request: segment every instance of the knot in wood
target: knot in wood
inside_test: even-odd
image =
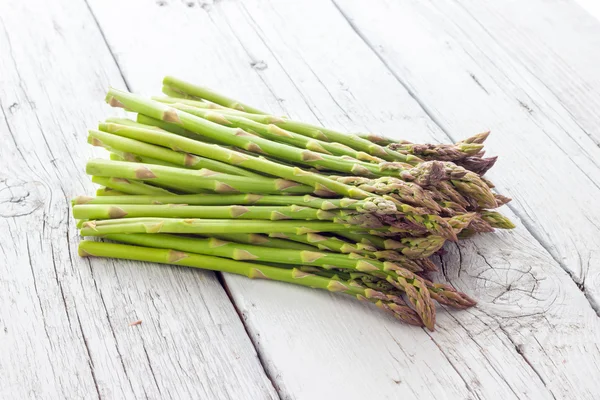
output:
[[[0,216],[5,218],[10,217],[17,217],[30,214],[39,208],[44,204],[43,200],[46,196],[44,195],[45,191],[44,185],[40,182],[27,182],[19,179],[7,178],[0,178]]]

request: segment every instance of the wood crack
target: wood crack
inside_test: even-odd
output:
[[[554,96],[554,100],[561,105],[564,111],[568,113],[572,120],[590,139],[594,143],[598,146],[600,146],[600,142],[593,135],[586,131],[571,111],[560,99],[556,92],[552,89],[535,73],[528,67],[526,63],[522,62],[518,63],[530,74],[530,76],[543,86]],[[487,27],[473,15],[473,13],[459,1],[454,1],[454,3],[466,13],[488,36],[493,41],[508,54],[510,54],[507,48],[500,41],[495,38]],[[571,137],[568,129],[563,131],[570,137]],[[576,143],[578,142],[574,139],[573,139]]]
[[[124,361],[119,345],[113,325],[107,308],[102,294],[99,290],[98,293],[105,312],[107,321],[113,338],[115,343],[115,349],[123,369],[125,375],[132,393],[135,393],[133,386],[126,367]],[[95,284],[95,278],[93,278],[94,282]]]
[[[506,336],[509,341],[514,345],[516,351],[530,368],[538,377],[547,389],[554,399],[556,399],[556,397],[552,391],[548,386],[546,382],[535,366],[533,365],[525,355],[524,351],[521,345],[516,343],[512,338],[507,330],[499,323],[498,326]]]
[[[463,382],[467,390],[478,399],[482,399],[479,395],[469,384],[467,380],[460,371],[450,358],[446,353],[443,348],[435,339],[432,334],[425,329],[423,330],[430,338],[439,350],[442,355],[457,374]]]
[[[162,393],[155,374],[149,355],[145,345],[145,342],[142,336],[143,335],[140,335],[140,339],[142,343],[142,346],[152,377],[155,385],[158,391],[162,398]]]
[[[14,145],[21,158],[25,161],[27,161],[27,159],[21,150],[21,149],[17,141],[13,131],[8,120],[8,118],[4,109],[1,103],[0,104],[0,112],[1,110],[5,121],[5,123]],[[31,171],[31,167],[26,163],[24,164],[28,165],[28,167]]]
[[[375,47],[370,41],[358,28],[352,20],[337,3],[336,0],[331,0],[332,3],[346,21],[350,27],[355,33],[365,44],[379,60],[388,71],[394,78],[406,91],[409,95],[419,106],[424,112],[439,128],[446,136],[452,139],[450,134],[443,124],[433,113],[429,108],[400,76],[396,72],[381,55],[375,48]]]
[[[53,348],[53,344],[49,334],[43,305],[42,304],[40,295],[38,290],[35,272],[34,272],[29,243],[29,239],[27,237],[26,242],[26,247],[28,258],[31,274],[32,274],[33,286],[38,302],[40,308],[40,312],[42,317],[42,321],[45,333],[49,343],[50,347]]]
[[[68,308],[63,288],[61,283],[58,277],[55,255],[54,251],[54,247],[51,241],[51,252],[53,267],[56,283],[58,287],[61,294],[61,297],[64,308],[65,314],[67,318],[69,325],[69,326],[72,330],[72,326],[70,318],[68,311]]]
[[[103,399],[102,398],[99,388],[97,378],[95,374],[95,369],[93,360],[87,339],[84,332],[78,312],[75,306],[75,311],[79,327],[79,328],[86,351],[88,358],[88,363],[90,370],[91,376],[94,383],[97,395],[99,400]]]

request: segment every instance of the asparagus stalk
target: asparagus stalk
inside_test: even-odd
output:
[[[338,142],[360,151],[391,161],[398,161],[409,162],[405,155],[380,146],[362,138],[356,135],[348,135],[324,128],[296,121],[287,120],[269,115],[264,115],[267,119],[268,123],[273,123],[287,130],[295,132],[316,139],[332,142]],[[162,84],[173,90],[183,93],[187,93],[186,90],[195,85],[176,79],[172,77],[165,77]],[[194,98],[198,100],[204,99],[225,107],[237,109],[234,107],[229,107],[229,104],[241,104],[235,100],[219,101],[221,96],[208,98],[201,96],[202,91],[195,91]],[[244,104],[242,111],[246,110],[250,115],[255,114],[264,114],[266,113],[249,111]],[[413,157],[415,163],[419,162],[419,158]]]
[[[512,200],[511,198],[498,194],[494,194],[496,201],[499,207],[508,203]]]
[[[346,217],[338,212],[327,211],[305,207],[295,206],[242,206],[238,205],[228,206],[191,206],[182,204],[178,205],[118,205],[96,204],[73,205],[73,217],[79,219],[106,219],[151,217],[176,218],[248,219],[279,220],[291,219],[296,220],[342,220]]]
[[[363,288],[367,290],[371,289],[384,294],[386,298],[392,300],[393,304],[397,307],[401,306],[404,311],[403,316],[399,319],[412,325],[423,326],[422,318],[402,300],[403,292],[398,289],[386,281],[378,280],[372,283],[368,278],[373,278],[372,276],[362,273],[347,273],[339,271],[333,271],[311,266],[303,266],[299,268],[302,271],[334,280],[348,282],[351,286]],[[386,303],[378,300],[375,304],[382,309],[390,311]],[[383,288],[387,289],[384,291],[380,290]]]
[[[475,173],[480,176],[484,175],[487,171],[493,167],[497,160],[497,156],[493,157],[489,157],[485,158],[479,157],[467,157],[456,161],[456,164]]]
[[[332,279],[337,279],[338,276],[345,280],[353,279],[363,285],[393,296],[401,296],[402,292],[386,280],[368,274],[358,273],[345,274],[335,271],[319,269],[312,267],[300,267],[304,271],[309,272]],[[434,283],[426,279],[423,279],[428,289],[430,296],[441,304],[447,305],[459,309],[465,309],[476,305],[476,302],[464,293],[458,291],[450,285],[438,283]]]
[[[115,161],[123,161],[148,164],[160,165],[170,167],[179,168],[180,166],[148,157],[140,156],[130,153],[121,152],[112,148],[109,159]],[[159,179],[151,182],[156,186],[182,193],[193,193],[196,195],[202,193],[208,193],[208,190],[203,190],[187,185],[183,186],[181,185],[177,185],[165,180]]]
[[[278,249],[274,252],[273,249],[256,246],[236,244],[213,239],[201,240],[169,235],[130,235],[108,235],[107,238],[114,240],[143,246],[164,248],[193,253],[213,255],[237,260],[280,263],[296,265],[317,265],[329,268],[337,268],[368,272],[379,271],[387,277],[387,281],[393,284],[399,289],[405,292],[415,307],[417,312],[427,327],[433,329],[435,314],[425,282],[417,276],[396,264],[361,258],[357,256],[315,252]]]
[[[166,76],[163,80],[163,85],[166,86],[175,92],[190,98],[201,99],[207,100],[213,103],[221,105],[229,108],[256,114],[265,114],[265,113],[257,109],[234,99],[229,98],[210,89],[189,83],[171,76]]]
[[[223,240],[237,243],[248,244],[265,247],[285,249],[305,250],[314,251],[315,247],[297,242],[276,238],[272,238],[266,235],[260,234],[241,234],[231,233],[229,234],[213,234],[212,237]]]
[[[412,182],[406,182],[400,179],[389,177],[383,177],[375,179],[371,179],[363,177],[341,176],[331,176],[329,177],[339,182],[358,187],[368,192],[380,195],[392,195],[397,199],[405,203],[414,205],[418,207],[424,207],[430,209],[435,212],[440,211],[440,208],[429,192],[424,189],[420,186]]]
[[[331,251],[344,254],[359,254],[370,258],[394,262],[412,272],[431,271],[437,270],[435,265],[425,259],[410,259],[393,250],[378,251],[375,247],[359,243],[349,243],[338,238],[326,236],[316,233],[309,233],[304,235],[282,234],[274,234],[278,237],[301,243],[305,243],[310,244],[323,251]]]
[[[387,146],[393,143],[396,143],[396,140],[381,135],[370,133],[360,133],[356,135],[363,139],[364,139],[381,146]]]
[[[110,117],[105,120],[106,123],[112,123],[127,126],[140,128],[147,129],[153,129],[158,130],[162,128],[145,124],[126,118]]]
[[[189,238],[174,235],[152,234],[113,234],[105,236],[108,239],[130,244],[151,247],[165,248],[244,261],[268,262],[295,265],[315,265],[325,268],[332,268],[364,272],[368,273],[376,270],[384,272],[393,271],[404,273],[405,269],[399,265],[391,262],[383,262],[366,258],[355,254],[341,254],[324,252],[264,247],[246,244],[234,243],[212,238],[208,239]]]
[[[94,220],[86,222],[81,229],[81,236],[99,236],[114,233],[171,233],[194,234],[251,233],[263,233],[278,232],[300,234],[311,232],[333,232],[350,229],[353,225],[330,222],[316,221],[273,221],[251,220],[236,221],[224,219],[191,219],[169,218],[130,218],[126,219]]]
[[[453,145],[444,145],[446,144],[437,145],[427,144],[423,145],[411,143],[407,141],[391,139],[380,135],[370,133],[368,134],[359,134],[360,137],[382,146],[396,147],[397,150],[421,157],[443,157],[449,155],[444,151],[449,150],[451,154],[455,154],[457,159],[463,158],[468,156],[475,155],[482,150],[482,146],[480,147],[487,138],[491,132],[487,131],[472,136]],[[460,145],[471,145],[478,145],[474,147],[465,146],[464,148]],[[451,158],[447,161],[453,161]],[[437,146],[440,146],[439,151]],[[453,152],[458,151],[458,153]]]
[[[140,163],[160,165],[172,167],[181,167],[181,166],[160,160],[148,157],[146,157],[130,153],[117,150],[108,146],[103,145],[103,147],[110,151],[109,158],[110,160],[119,161],[124,161]],[[90,142],[90,138],[88,136],[88,142]]]
[[[204,143],[179,136],[155,130],[129,127],[113,124],[101,125],[101,130],[141,141],[175,149],[248,169],[305,184],[316,188],[315,193],[326,196],[337,194],[351,198],[362,199],[373,196],[363,190],[340,183],[319,174],[306,171],[299,168],[291,167],[267,160],[238,152],[219,146]]]
[[[167,86],[163,86],[163,93],[167,96],[153,96],[150,98],[161,103],[172,104],[181,104],[197,108],[206,109],[212,109],[229,113],[227,114],[236,115],[244,117],[249,114],[254,115],[259,117],[264,114],[253,114],[231,108],[226,107],[213,103],[202,100],[194,100],[189,97],[184,97],[170,94],[175,92],[170,92],[170,90]]]
[[[223,174],[219,174],[209,170],[192,171],[155,165],[130,163],[114,161],[98,160],[89,160],[86,172],[100,176],[116,177],[129,179],[152,180],[161,184],[167,184],[180,190],[193,193],[198,190],[207,189],[223,193],[235,191],[248,193],[254,191],[258,191],[262,193],[276,193],[284,191],[291,193],[306,193],[311,190],[307,187],[298,185],[291,181],[241,177]],[[451,240],[457,240],[454,232],[442,218],[434,215],[420,215],[410,206],[399,203],[397,205],[406,220],[415,227],[420,227],[429,232],[438,234]],[[396,219],[387,219],[391,223],[397,223]]]
[[[425,160],[454,161],[461,160],[479,153],[483,148],[483,144],[475,143],[469,143],[461,142],[454,144],[417,144],[405,142],[403,143],[394,143],[389,145],[390,148],[397,151],[414,155]]]
[[[155,101],[145,99],[136,95],[111,88],[107,95],[107,102],[112,105],[126,108],[154,118],[179,125],[204,137],[208,137],[229,145],[235,146],[254,153],[265,154],[278,158],[303,165],[314,166],[341,172],[362,175],[380,174],[398,176],[408,180],[431,183],[441,179],[447,179],[447,174],[437,166],[436,162],[427,162],[421,163],[409,169],[400,163],[368,164],[359,164],[343,158],[300,149],[294,147],[264,139],[238,128],[229,128]],[[455,166],[452,170],[455,174],[459,167]]]
[[[442,208],[441,209],[440,215],[442,215],[446,217],[451,217],[457,215],[455,214],[460,214],[467,213],[467,211],[464,207],[457,203],[450,201],[438,201],[438,205]]]
[[[434,283],[428,280],[424,279],[430,294],[432,298],[439,302],[439,303],[460,309],[465,309],[473,306],[477,304],[477,302],[464,293],[456,291],[456,289],[449,285],[441,283]]]
[[[120,192],[132,195],[173,195],[173,193],[165,189],[146,184],[142,182],[122,178],[108,177],[92,176],[92,182]]]
[[[200,157],[192,154],[174,151],[169,149],[101,131],[93,130],[89,130],[89,136],[93,145],[106,147],[112,149],[158,160],[181,167],[193,169],[207,169],[232,175],[254,177],[262,177],[261,175],[241,168],[217,161]]]
[[[446,241],[443,237],[436,235],[431,235],[423,237],[409,237],[394,239],[388,239],[370,234],[353,232],[348,230],[335,231],[336,235],[343,237],[356,242],[373,246],[381,250],[395,250],[409,258],[414,259],[419,259],[428,257],[440,250]]]
[[[139,198],[127,197],[117,199],[80,197],[73,200],[75,204],[177,204],[210,205],[244,205],[251,204],[270,205],[274,206],[288,204],[300,206],[318,207],[324,210],[331,210],[344,207],[362,213],[370,213],[381,214],[380,219],[392,224],[401,221],[396,216],[393,222],[384,215],[396,213],[396,206],[392,203],[382,199],[374,198],[364,200],[344,199],[334,199],[330,201],[309,196],[263,196],[251,194],[252,195],[187,195]],[[441,218],[434,215],[417,215],[411,207],[399,203],[398,208],[407,222],[415,225],[415,229],[420,229],[439,234],[454,241],[455,236],[449,224]],[[166,208],[169,214],[159,215],[169,217],[201,217],[209,214],[195,215],[188,214],[176,215],[176,213],[183,213],[194,212],[193,209],[177,208],[179,209]],[[367,227],[367,220],[359,217],[345,218],[345,214],[331,214],[339,220],[354,223],[360,223]],[[305,214],[283,211],[277,215],[282,219],[286,217],[297,219]],[[160,216],[155,214],[145,215],[137,213],[130,216]],[[122,215],[125,211],[117,207],[116,215]],[[86,218],[109,218],[105,216],[91,217]],[[162,210],[159,208],[149,208],[148,210]],[[103,215],[107,215],[108,211],[103,211]],[[250,214],[245,214],[244,218],[248,218]],[[220,215],[213,218],[225,218]],[[305,211],[308,217],[310,211]],[[312,219],[316,219],[310,214]]]
[[[195,133],[187,130],[173,123],[169,123],[146,116],[142,114],[138,114],[136,118],[138,123],[145,126],[141,126],[137,127],[141,129],[156,128],[160,128],[162,131],[171,133],[191,139],[207,143],[216,144],[220,142],[213,140],[211,140],[205,137],[202,137]],[[118,122],[114,122],[107,118],[106,123],[113,123],[118,124]]]
[[[100,187],[100,188],[96,190],[96,196],[114,196],[112,197],[120,196],[128,196],[126,193],[120,192],[113,189],[104,187]]]
[[[177,204],[210,206],[211,205],[250,205],[287,206],[292,205],[315,208],[327,211],[342,209],[353,210],[362,213],[370,213],[387,214],[396,213],[397,209],[394,203],[380,198],[373,198],[358,200],[349,198],[333,199],[325,199],[306,195],[302,196],[282,195],[236,194],[207,194],[193,195],[146,196],[129,196],[105,198],[94,198],[86,196],[79,196],[72,200],[74,204]]]
[[[490,131],[485,131],[478,134],[472,136],[459,142],[460,143],[476,143],[480,144],[484,143],[487,138],[489,137]]]
[[[364,152],[358,151],[339,143],[322,141],[317,139],[310,138],[281,128],[273,124],[264,124],[233,113],[227,114],[213,109],[201,108],[176,102],[171,104],[172,107],[209,120],[221,125],[240,128],[246,131],[255,133],[264,138],[279,142],[282,142],[297,147],[325,154],[350,157],[355,160],[380,163],[385,161],[382,159],[371,155]]]
[[[179,186],[183,189],[193,191],[206,189],[221,193],[241,192],[250,193],[256,191],[263,193],[295,193],[304,194],[312,192],[312,188],[288,180],[257,177],[243,177],[219,173],[207,169],[195,170],[188,170],[157,165],[96,159],[87,162],[86,172],[91,175],[109,177],[114,177],[166,183]]]
[[[369,252],[373,252],[377,250],[375,247],[361,244],[352,244],[335,237],[330,237],[315,233],[310,233],[302,235],[285,234],[277,233],[271,233],[269,236],[282,238],[296,242],[309,244],[323,251],[330,251],[347,254],[351,253],[362,254],[368,254]]]
[[[508,218],[497,212],[488,210],[481,210],[480,213],[481,218],[485,221],[490,224],[490,226],[494,228],[505,229],[513,229],[516,227]]]
[[[372,289],[366,289],[341,282],[307,273],[295,268],[291,269],[286,269],[267,266],[254,263],[243,262],[167,249],[158,249],[91,241],[82,241],[79,246],[79,256],[107,257],[178,265],[243,275],[253,279],[267,279],[296,284],[309,287],[348,294],[362,300],[366,300],[377,303],[381,302],[380,308],[391,311],[398,319],[421,327],[421,323],[412,316],[410,310],[402,303],[395,306],[394,298],[389,299],[382,293]]]

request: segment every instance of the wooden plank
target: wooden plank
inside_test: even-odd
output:
[[[45,1],[5,1],[0,4],[0,147],[0,258],[0,397],[8,399],[45,398],[221,398],[277,398],[234,308],[214,274],[179,268],[165,268],[152,264],[90,260],[78,257],[76,231],[69,211],[71,198],[78,194],[92,193],[93,188],[84,172],[85,161],[93,154],[86,142],[86,128],[113,112],[102,101],[109,82],[122,87],[123,82],[91,14],[83,1]],[[129,326],[140,319],[142,324]]]
[[[576,0],[574,1],[580,5],[580,6],[594,17],[599,20],[600,20],[600,4],[594,0]]]
[[[403,21],[385,29],[375,22],[381,20],[380,14],[362,10],[358,2],[342,1],[339,6],[367,42],[374,48],[397,77],[408,85],[416,98],[427,106],[427,112],[455,138],[463,132],[488,127],[494,130],[490,143],[503,157],[500,165],[507,173],[502,174],[492,171],[490,175],[501,191],[515,199],[511,205],[531,232],[569,273],[585,292],[594,308],[598,309],[600,297],[600,265],[594,262],[600,255],[600,210],[592,206],[600,194],[600,148],[578,118],[549,90],[550,80],[541,81],[518,57],[512,56],[525,41],[516,39],[508,47],[493,39],[487,24],[474,18],[469,7],[456,3],[380,2],[389,17]],[[421,42],[418,46],[410,37],[419,37]],[[458,96],[465,99],[461,102],[451,101]],[[597,110],[587,116],[595,120]],[[544,58],[553,58],[552,52],[547,52]]]
[[[514,232],[482,237],[450,248],[440,280],[446,278],[461,289],[475,294],[481,302],[473,311],[448,314],[440,310],[438,331],[432,334],[398,324],[372,308],[338,296],[273,283],[230,276],[224,277],[271,377],[282,398],[310,399],[323,398],[397,398],[399,394],[448,398],[593,398],[595,391],[594,374],[600,364],[600,357],[594,339],[599,329],[597,317],[581,292],[538,242],[522,226]],[[191,3],[167,2],[148,8],[142,0],[126,2],[92,0],[91,6],[133,90],[149,93],[156,89],[163,74],[179,75],[221,90],[262,108],[348,130],[370,130],[415,140],[449,140],[445,134],[355,33],[332,4],[318,1],[240,1]],[[495,178],[509,180],[511,158],[499,164]],[[474,124],[460,131],[465,135],[486,127]],[[382,15],[387,10],[370,3],[369,12]],[[489,145],[507,157],[498,140]],[[430,90],[441,97],[445,85]],[[134,19],[139,22],[133,30],[127,23]]]
[[[548,102],[549,106],[557,105],[560,112],[568,111],[580,128],[596,145],[600,145],[600,92],[600,74],[597,67],[600,63],[600,21],[592,15],[578,6],[575,1],[563,1],[549,2],[533,0],[524,3],[487,1],[479,2],[462,0],[459,7],[440,7],[440,11],[449,12],[456,19],[474,25],[479,24],[481,31],[487,35],[478,39],[479,43],[490,42],[507,58],[518,64],[521,71],[530,72],[523,78],[532,81],[539,81],[545,90],[541,95],[546,96],[554,101]]]

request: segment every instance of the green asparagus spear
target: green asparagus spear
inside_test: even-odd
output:
[[[149,129],[143,129],[113,124],[101,124],[100,130],[141,141],[175,149],[248,169],[305,184],[315,188],[315,192],[321,195],[329,196],[337,194],[358,199],[373,197],[368,192],[337,182],[324,176],[294,167],[290,167],[285,165],[231,150],[220,146],[208,144],[160,131]]]
[[[231,127],[241,128],[248,132],[253,132],[266,139],[284,143],[297,147],[325,154],[350,157],[355,160],[380,163],[385,161],[382,159],[371,155],[364,152],[358,151],[339,143],[322,141],[317,139],[310,138],[281,128],[273,124],[264,124],[233,113],[229,114],[221,113],[217,110],[205,108],[200,108],[176,102],[171,104],[172,107],[209,120],[218,124]]]
[[[210,159],[200,157],[192,154],[179,152],[162,147],[97,130],[89,130],[89,136],[93,145],[106,147],[129,153],[162,161],[181,167],[193,169],[201,169],[206,168],[214,171],[232,175],[254,177],[264,177],[256,173],[231,165]]]
[[[243,177],[219,173],[207,169],[191,170],[148,164],[97,159],[93,159],[87,162],[86,172],[91,175],[109,177],[114,177],[166,183],[179,186],[183,189],[193,191],[206,189],[221,193],[242,192],[249,193],[257,191],[263,193],[295,193],[304,194],[312,192],[312,188],[295,182],[281,179],[272,179],[264,177]]]
[[[397,212],[397,208],[393,202],[377,198],[371,198],[359,200],[349,198],[333,199],[325,199],[307,195],[302,196],[282,195],[236,194],[205,194],[195,195],[146,196],[133,196],[105,198],[95,198],[84,196],[79,196],[73,200],[73,204],[175,204],[198,205],[259,205],[282,206],[294,205],[321,209],[327,211],[341,209],[355,210],[362,213],[392,214]]]
[[[339,218],[341,220],[345,217],[338,212],[315,209],[307,207],[294,206],[242,206],[238,205],[228,206],[191,206],[182,204],[178,205],[132,205],[124,204],[118,205],[96,204],[73,205],[73,217],[79,219],[103,219],[126,218],[154,217],[173,218],[202,218],[225,219],[249,219],[282,220],[288,219],[299,220],[328,220],[332,221]]]
[[[263,115],[268,118],[269,123],[273,123],[285,129],[310,137],[331,142],[337,142],[343,144],[360,151],[391,161],[398,161],[409,162],[410,158],[407,159],[405,155],[396,152],[365,140],[356,135],[348,135],[324,128],[296,121],[287,120],[269,115]],[[242,105],[242,108],[230,107],[229,104],[239,105],[240,103],[235,100],[225,98],[221,95],[213,96],[213,91],[209,94],[210,98],[202,97],[205,93],[199,91],[195,91],[194,98],[200,100],[204,99],[216,104],[246,112],[251,115],[264,113],[250,107],[250,112],[247,105]],[[163,85],[177,92],[184,93],[194,85],[183,81],[176,78],[167,76],[163,81]],[[413,157],[415,163],[419,162],[419,158]]]
[[[311,232],[333,232],[350,229],[353,225],[319,221],[280,221],[242,220],[238,221],[218,219],[189,219],[167,218],[131,218],[127,219],[93,220],[85,223],[81,230],[81,236],[99,236],[112,233],[174,233],[193,234],[248,233],[263,233],[278,232],[300,234]]]
[[[250,244],[258,246],[284,249],[307,250],[311,251],[315,250],[315,247],[297,242],[276,238],[272,238],[266,235],[260,234],[242,234],[231,233],[227,234],[213,234],[210,236],[227,241],[246,244]]]
[[[412,316],[410,310],[401,303],[395,307],[394,298],[389,299],[383,294],[375,290],[352,286],[339,281],[317,276],[297,269],[286,269],[267,266],[254,263],[243,262],[173,250],[148,248],[136,246],[90,241],[82,241],[79,246],[79,256],[107,257],[187,266],[197,268],[243,275],[253,279],[267,279],[296,284],[309,287],[348,294],[362,300],[368,300],[376,303],[380,302],[379,307],[391,312],[399,319],[421,327],[421,323]]]
[[[127,194],[110,188],[105,187],[101,187],[96,190],[96,196],[114,196],[112,197],[120,196],[128,196]]]
[[[171,76],[166,76],[163,81],[163,85],[167,86],[175,92],[186,95],[189,97],[199,99],[204,99],[216,104],[222,105],[229,108],[256,114],[264,114],[264,112],[218,93],[210,89],[189,83]]]
[[[172,249],[245,261],[269,262],[296,265],[315,265],[327,268],[332,268],[354,270],[362,272],[383,271],[392,271],[404,273],[404,268],[394,263],[369,259],[356,254],[340,254],[325,252],[270,248],[246,244],[234,243],[212,238],[208,239],[189,238],[175,235],[153,234],[145,234],[109,234],[105,238],[121,242],[136,245]]]
[[[167,190],[143,183],[143,182],[121,178],[108,177],[92,176],[92,182],[106,187],[115,190],[128,194],[135,195],[151,195],[149,196],[158,195],[173,195],[175,194]]]

